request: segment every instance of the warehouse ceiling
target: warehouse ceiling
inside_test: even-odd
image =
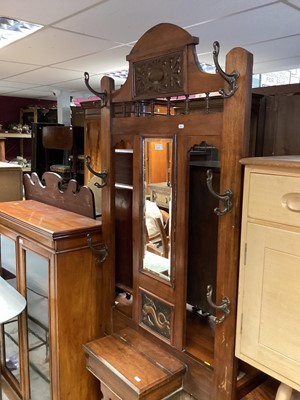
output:
[[[149,29],[156,24],[164,22],[173,23],[187,30],[190,34],[199,38],[199,44],[196,49],[200,63],[212,64],[213,42],[217,40],[221,46],[219,60],[223,67],[226,53],[233,47],[242,47],[254,54],[254,73],[260,73],[287,70],[300,68],[300,0],[269,1],[263,0],[104,0],[64,0],[60,1],[30,0],[23,2],[12,0],[1,3],[0,17],[15,19],[43,25],[41,29],[28,36],[0,49],[0,95],[54,100],[61,91],[72,96],[89,96],[82,77],[85,71],[89,72],[91,85],[97,90],[102,76],[112,72],[123,73],[128,67],[126,57],[138,39]],[[124,79],[116,78],[117,87]]]

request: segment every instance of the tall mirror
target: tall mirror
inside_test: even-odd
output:
[[[144,248],[143,270],[170,282],[171,272],[171,246],[170,235],[171,229],[172,191],[172,170],[173,138],[145,138],[143,141],[143,174],[144,190],[143,194],[144,204],[144,218],[143,222],[144,230],[143,244]]]

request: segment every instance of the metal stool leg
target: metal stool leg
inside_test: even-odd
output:
[[[276,397],[275,400],[290,400],[291,398],[293,389],[289,386],[283,383],[281,383],[277,391]]]

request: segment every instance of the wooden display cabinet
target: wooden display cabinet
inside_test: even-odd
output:
[[[245,169],[244,194],[242,226],[238,308],[236,354],[239,358],[254,366],[287,385],[299,391],[300,387],[300,337],[299,298],[300,274],[299,275],[300,255],[299,243],[300,235],[300,158],[296,156],[277,156],[242,159]],[[290,398],[287,396],[278,398]]]
[[[96,256],[87,243],[87,235],[91,236],[94,246],[101,241],[101,222],[81,215],[32,200],[0,203],[1,274],[27,298],[27,307],[18,319],[3,325],[1,345],[1,357],[2,375],[5,380],[9,396],[15,396],[23,400],[33,399],[70,400],[98,400],[100,395],[97,381],[86,369],[82,345],[87,341],[94,339],[103,333],[101,319],[102,315],[101,278],[100,265],[96,263]]]

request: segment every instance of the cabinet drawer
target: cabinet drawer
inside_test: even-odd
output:
[[[102,399],[105,400],[123,400],[118,396],[107,386],[102,382],[101,381],[101,385]]]
[[[250,175],[250,186],[248,202],[248,217],[261,219],[266,221],[275,222],[298,227],[300,226],[300,177],[280,175],[252,173]]]
[[[162,207],[169,208],[170,196],[170,195],[164,193],[160,193],[156,191],[152,191],[151,196],[151,200],[157,204],[157,205]]]

